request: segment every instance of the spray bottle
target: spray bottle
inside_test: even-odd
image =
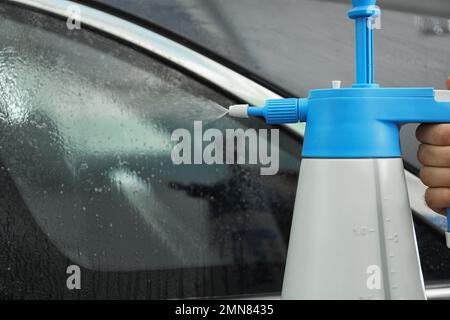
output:
[[[425,299],[425,293],[408,196],[399,141],[399,126],[405,123],[428,123],[450,122],[450,91],[429,88],[382,88],[374,83],[373,64],[373,46],[374,20],[381,14],[375,0],[353,0],[348,16],[355,21],[356,41],[356,83],[350,88],[340,88],[339,82],[333,82],[333,88],[310,90],[308,98],[299,98],[268,100],[262,108],[243,105],[230,106],[229,115],[237,117],[262,116],[268,124],[306,122],[303,151],[282,292],[282,299]]]

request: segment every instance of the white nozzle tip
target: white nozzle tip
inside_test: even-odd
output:
[[[333,80],[332,83],[332,88],[335,89],[339,89],[341,86],[341,80]]]
[[[242,104],[240,105],[231,105],[229,108],[229,114],[231,117],[242,118],[248,118],[248,114],[247,111],[249,106],[246,104]]]

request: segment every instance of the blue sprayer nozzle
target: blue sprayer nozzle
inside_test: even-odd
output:
[[[250,116],[253,117],[263,117],[268,125],[281,124],[302,122],[306,122],[307,106],[307,99],[290,98],[288,99],[275,99],[267,100],[264,106],[260,107],[244,105],[240,105],[230,106],[229,112],[231,116],[245,118]]]
[[[444,93],[445,99],[438,99],[437,95],[442,93],[430,88],[382,88],[374,83],[374,20],[382,13],[376,5],[376,0],[352,0],[353,8],[347,13],[350,19],[355,20],[356,64],[356,81],[351,88],[335,88],[310,90],[307,100],[298,98],[267,100],[263,107],[234,106],[230,107],[230,116],[246,117],[250,116],[263,117],[267,124],[279,124],[301,122],[307,121],[302,152],[302,157],[317,158],[390,158],[401,157],[399,130],[400,125],[406,123],[435,123],[450,122],[450,95]],[[448,243],[450,248],[450,221],[449,223]]]

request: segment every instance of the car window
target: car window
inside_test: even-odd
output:
[[[202,120],[203,130],[214,128],[224,133],[227,129],[271,129],[256,120],[235,121],[226,117],[223,107],[236,101],[160,60],[83,27],[79,30],[69,30],[63,20],[7,4],[0,4],[0,206],[0,273],[0,297],[19,298],[161,298],[215,296],[279,291],[281,284],[295,194],[301,149],[300,140],[281,129],[279,140],[279,172],[275,175],[261,175],[262,164],[207,164],[175,165],[171,157],[175,142],[171,138],[174,131],[183,128],[193,135],[194,120]],[[82,289],[73,291],[66,288],[67,268],[74,265],[81,268]]]

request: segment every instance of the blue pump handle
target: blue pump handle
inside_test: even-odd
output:
[[[374,54],[373,37],[374,19],[380,15],[381,11],[376,5],[376,0],[352,0],[353,9],[348,12],[348,17],[355,20],[356,52],[356,82],[354,87],[377,87],[374,83]]]

